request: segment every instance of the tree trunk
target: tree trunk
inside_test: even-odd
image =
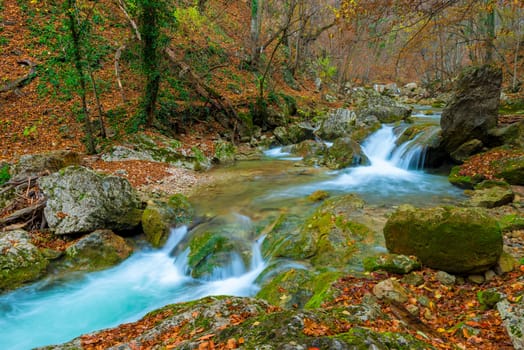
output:
[[[82,103],[82,111],[84,115],[84,119],[86,138],[85,142],[88,154],[95,154],[96,152],[93,133],[93,129],[88,110],[86,98],[86,82],[85,78],[81,52],[80,33],[77,24],[77,17],[76,0],[68,0],[66,11],[69,18],[69,26],[73,43],[73,55],[74,63],[79,79],[80,88],[79,92]]]
[[[263,0],[251,0],[251,24],[250,28],[251,50],[251,65],[254,67],[258,67],[260,61],[261,51],[259,42],[260,42],[261,27],[262,23],[263,5]]]
[[[487,0],[486,4],[488,13],[487,11],[485,22],[486,37],[485,38],[485,63],[492,63],[493,61],[494,44],[495,32],[495,3],[491,0]]]
[[[146,124],[148,127],[152,126],[155,118],[156,106],[160,84],[159,57],[158,51],[160,31],[159,28],[159,21],[158,4],[153,0],[141,0],[141,19],[143,46],[143,63],[147,81],[144,96],[143,103],[146,120]]]

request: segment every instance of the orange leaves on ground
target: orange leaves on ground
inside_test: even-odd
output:
[[[420,272],[415,272],[423,278],[424,283],[419,286],[410,285],[399,280],[404,287],[409,290],[410,298],[403,304],[389,304],[384,301],[379,301],[382,311],[389,317],[371,320],[361,325],[379,332],[389,331],[394,332],[409,333],[425,342],[429,342],[437,349],[467,348],[476,349],[513,349],[512,344],[503,326],[497,310],[484,310],[477,299],[477,293],[482,290],[495,289],[500,293],[507,296],[510,301],[523,296],[524,292],[523,276],[522,271],[516,271],[496,277],[492,280],[481,285],[477,285],[466,283],[450,286],[446,286],[437,281],[435,271],[425,269]],[[376,272],[364,277],[347,276],[340,279],[334,286],[340,290],[340,295],[331,302],[327,303],[322,307],[339,307],[343,305],[353,305],[360,304],[365,296],[372,294],[373,287],[380,281],[396,275]],[[315,333],[321,333],[314,322],[309,324],[308,332]],[[345,330],[341,329],[334,330],[335,334]],[[344,325],[348,330],[351,325]]]
[[[317,336],[333,335],[331,334],[333,334],[329,327],[320,323],[318,323],[308,318],[304,318],[304,327],[303,332],[305,335],[318,337]]]
[[[481,176],[486,179],[491,180],[496,180],[495,174],[497,173],[496,162],[502,160],[516,157],[524,155],[523,152],[500,149],[495,149],[488,152],[475,155],[470,158],[463,164],[461,166],[458,174],[462,176]]]

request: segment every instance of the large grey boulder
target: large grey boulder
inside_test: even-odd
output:
[[[279,126],[274,129],[273,133],[278,142],[283,145],[295,144],[305,140],[314,138],[313,131],[313,127],[307,125],[297,124],[291,124],[286,126]]]
[[[53,151],[44,153],[23,155],[11,169],[11,177],[14,179],[20,179],[32,176],[41,175],[46,172],[51,173],[58,171],[58,170],[71,165],[78,165],[82,162],[79,154],[75,152],[64,150],[60,150],[58,151]]]
[[[142,212],[140,208],[141,204],[135,191],[127,180],[119,177],[99,174],[85,167],[71,166],[40,179],[38,184],[47,198],[47,204],[44,210],[44,214],[50,228],[57,234],[66,234],[90,232],[102,228],[116,230],[129,230],[135,228],[140,222]]]
[[[13,289],[26,282],[35,280],[43,275],[49,262],[45,258],[39,250],[33,245],[27,232],[22,230],[17,230],[0,233],[0,291]]]
[[[496,127],[502,80],[502,73],[501,69],[489,65],[485,65],[480,67],[471,67],[463,71],[457,80],[455,92],[451,99],[443,110],[441,118],[442,138],[442,144],[445,150],[449,153],[455,152],[457,148],[463,144],[474,139],[480,140],[484,144],[490,144],[490,139],[489,130]]]
[[[132,252],[132,247],[121,237],[117,235],[110,230],[98,230],[83,237],[68,247],[65,251],[65,255],[64,259],[67,265],[76,270],[89,271],[94,271],[104,269],[112,266],[126,259]]]
[[[376,92],[372,90],[364,90],[357,99],[358,106],[356,111],[357,119],[364,119],[374,115],[381,123],[391,123],[405,119],[411,115],[411,108],[405,105],[399,103],[390,97]]]
[[[321,121],[319,129],[316,134],[323,139],[332,140],[340,137],[347,136],[351,131],[354,125],[356,120],[356,116],[355,112],[347,109],[340,108],[332,112],[327,115],[326,118]]]
[[[484,272],[497,263],[502,251],[502,236],[500,228],[496,220],[488,215],[484,209],[478,208],[441,207],[422,209],[415,208],[409,205],[404,205],[391,215],[384,228],[384,234],[388,250],[393,253],[417,256],[425,266],[455,274],[460,274]]]

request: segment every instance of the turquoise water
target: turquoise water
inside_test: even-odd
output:
[[[320,188],[334,194],[357,193],[368,203],[380,206],[388,206],[406,203],[423,206],[455,202],[461,198],[461,191],[451,186],[445,177],[411,169],[406,157],[420,157],[417,152],[395,155],[399,148],[394,145],[397,137],[392,126],[385,126],[363,143],[363,149],[371,161],[371,165],[335,171],[300,166],[300,160],[276,148],[267,152],[267,159],[255,162],[242,162],[233,167],[214,170],[215,176],[224,180],[191,198],[199,213],[222,218],[218,221],[254,239],[251,263],[247,266],[239,259],[233,259],[231,264],[217,271],[211,279],[199,280],[188,277],[187,248],[182,244],[188,232],[185,227],[174,230],[167,245],[159,250],[145,248],[136,252],[128,259],[114,268],[100,272],[49,279],[0,296],[0,349],[25,349],[64,342],[85,333],[137,320],[147,312],[170,303],[197,299],[209,295],[230,295],[247,296],[256,294],[258,288],[254,281],[267,265],[261,257],[253,226],[281,210],[298,215],[306,215],[312,204],[303,198]]]

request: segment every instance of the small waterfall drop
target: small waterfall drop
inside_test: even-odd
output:
[[[425,134],[421,134],[397,147],[396,143],[400,135],[396,135],[393,126],[384,125],[384,126],[368,138],[362,145],[363,150],[370,160],[371,166],[375,168],[379,166],[390,171],[395,168],[407,170],[422,170],[425,159],[425,147],[421,146],[420,139]]]
[[[170,255],[189,235],[187,227],[172,229],[169,239],[160,250],[146,249],[135,253],[121,264],[110,269],[75,277],[61,282],[45,281],[39,282],[0,296],[0,349],[21,350],[68,341],[82,334],[105,328],[112,327],[124,322],[131,322],[140,318],[145,313],[170,303],[192,300],[211,295],[227,295],[248,296],[253,295],[259,290],[254,281],[267,265],[261,257],[259,242],[253,242],[251,266],[245,266],[241,259],[233,259],[233,266],[225,266],[217,270],[213,280],[196,280],[187,275],[187,260],[190,249],[184,249],[174,256]]]

